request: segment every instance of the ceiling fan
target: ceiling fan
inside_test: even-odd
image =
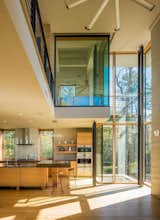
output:
[[[85,26],[84,28],[87,30],[91,30],[99,17],[109,2],[111,0],[103,0],[103,1],[94,17],[92,19],[89,25]],[[120,0],[114,0],[115,2],[115,20],[116,22],[115,27],[115,31],[119,31],[120,29]],[[154,9],[155,5],[147,0],[130,0],[149,10],[150,11],[152,11]],[[89,0],[79,0],[70,4],[67,3],[66,0],[65,0],[65,4],[67,9],[70,9],[75,7],[79,5],[88,1]]]

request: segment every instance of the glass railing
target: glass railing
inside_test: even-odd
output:
[[[69,97],[57,97],[56,102],[57,106],[77,106],[81,107],[86,106],[93,106],[97,107],[102,106],[108,106],[109,104],[109,97],[107,96],[108,97],[96,96],[93,97],[89,96],[77,96],[71,97],[67,96]]]
[[[84,35],[80,36],[76,35],[72,36],[73,35],[56,35],[55,38],[56,51],[55,64],[56,68],[55,85],[55,103],[57,107],[63,106],[78,107],[84,106],[93,107],[109,107],[109,35]]]
[[[46,76],[49,86],[52,97],[53,97],[54,83],[54,81],[51,68],[49,57],[47,49],[47,46],[44,33],[41,17],[39,8],[38,1],[36,0],[25,0],[25,1],[30,19],[31,24],[32,28],[35,38],[39,52],[43,65]]]

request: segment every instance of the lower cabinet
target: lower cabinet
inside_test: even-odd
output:
[[[0,168],[0,186],[7,187],[18,187],[16,188],[23,187],[39,187],[43,188],[47,185],[48,181],[48,168]]]
[[[77,176],[82,177],[92,177],[92,166],[90,165],[83,164],[79,164],[77,167]]]

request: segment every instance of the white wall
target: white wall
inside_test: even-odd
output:
[[[110,109],[110,107],[55,107],[55,115],[57,119],[60,118],[105,118],[109,117]]]
[[[154,133],[153,133],[155,129],[160,129],[160,79],[160,19],[159,21],[153,28],[151,33],[152,57],[152,107],[152,142],[151,159],[152,163],[151,168],[151,173],[152,193],[154,195],[160,195],[160,136],[154,136]]]
[[[2,145],[2,131],[0,131],[0,160],[4,159],[3,158]]]

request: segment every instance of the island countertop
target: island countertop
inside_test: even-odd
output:
[[[49,160],[33,161],[27,161],[27,160],[22,162],[18,161],[0,161],[0,168],[33,168],[31,167],[36,168],[36,167],[39,168],[69,168],[70,166],[70,162],[68,161],[57,161]]]

